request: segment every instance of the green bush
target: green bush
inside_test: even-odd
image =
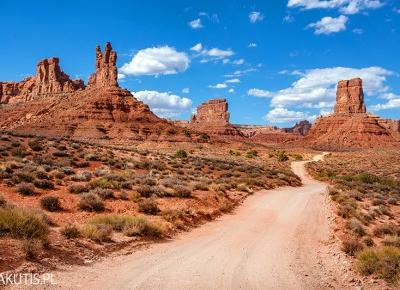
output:
[[[245,156],[248,158],[254,158],[258,156],[258,152],[255,150],[251,150],[247,151]]]
[[[276,157],[279,162],[283,162],[289,160],[289,158],[285,151],[277,151],[276,153]]]
[[[356,258],[357,259],[356,266],[360,273],[364,275],[368,275],[375,274],[380,278],[384,279],[389,282],[399,282],[400,276],[400,250],[399,248],[383,246],[384,247],[372,248],[368,248],[361,251],[357,253]]]
[[[186,151],[184,150],[179,150],[175,153],[175,157],[180,158],[186,158],[188,155]]]
[[[41,198],[40,202],[42,207],[43,208],[51,212],[57,211],[61,209],[59,198],[55,196],[46,196],[42,198]]]

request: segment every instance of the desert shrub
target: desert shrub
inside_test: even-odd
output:
[[[86,171],[79,173],[72,176],[71,175],[71,180],[75,181],[82,182],[86,181],[87,182],[91,180],[92,176],[92,174],[90,172]]]
[[[175,156],[175,157],[180,158],[186,158],[188,155],[186,151],[181,149],[181,150],[176,151]]]
[[[347,254],[351,256],[353,256],[359,251],[363,249],[364,247],[359,241],[355,240],[347,240],[342,242],[342,250]]]
[[[71,175],[75,174],[75,172],[73,168],[69,167],[64,167],[60,169],[62,170],[62,172],[67,175]]]
[[[367,236],[368,237],[365,237],[362,241],[366,246],[371,247],[374,245],[374,242],[372,238]]]
[[[51,176],[44,171],[40,171],[42,170],[38,171],[35,173],[36,177],[36,178],[40,179],[51,180]]]
[[[208,189],[208,184],[205,182],[198,182],[194,185],[194,189],[197,190],[202,190],[207,191]]]
[[[48,180],[37,179],[32,183],[36,186],[35,187],[43,189],[54,189],[55,187],[54,183],[52,181]]]
[[[22,183],[17,186],[17,191],[21,194],[25,196],[33,195],[36,194],[35,189],[33,185],[29,183]]]
[[[143,186],[138,188],[137,191],[140,195],[142,197],[146,197],[144,198],[150,197],[153,193],[154,195],[155,191],[153,187],[151,186],[145,185]]]
[[[294,160],[299,161],[303,160],[303,156],[300,154],[293,154],[293,156]]]
[[[121,184],[120,181],[107,177],[101,177],[90,182],[91,187],[93,188],[97,188],[97,187],[105,189],[119,189],[121,188]]]
[[[128,195],[125,191],[121,191],[119,195],[119,198],[122,200],[128,200],[129,198],[128,199]]]
[[[148,198],[147,198],[139,201],[138,205],[139,207],[139,211],[148,214],[153,215],[157,215],[160,210],[159,209],[157,203],[154,199]]]
[[[123,231],[125,235],[129,236],[133,236],[138,235],[142,236],[161,237],[164,233],[166,230],[163,223],[157,222],[153,222],[149,221],[144,217],[135,217],[135,219],[130,220],[124,227]]]
[[[387,201],[389,204],[393,205],[397,205],[398,203],[398,199],[394,197],[390,197]]]
[[[115,198],[114,193],[111,189],[107,189],[98,188],[91,190],[90,193],[97,194],[100,198],[104,200],[107,199],[111,199]]]
[[[32,140],[28,142],[29,147],[34,151],[37,152],[42,151],[44,149],[42,144],[41,144],[39,140]]]
[[[355,208],[350,205],[346,204],[342,205],[339,206],[338,212],[339,216],[340,216],[347,219],[354,215],[356,211]]]
[[[77,238],[81,236],[81,233],[77,225],[70,223],[66,224],[61,230],[61,234],[65,236],[68,239],[72,239]]]
[[[53,154],[53,156],[58,157],[68,157],[69,155],[69,153],[65,151],[61,150],[57,150],[59,151],[55,151]]]
[[[49,228],[48,224],[43,215],[41,215],[36,212],[29,210],[16,207],[0,207],[0,236],[6,234],[19,239],[33,239],[46,240],[49,232]]]
[[[400,234],[400,227],[393,224],[382,224],[377,226],[376,226],[373,231],[374,235],[380,237],[380,236],[389,235],[393,235]]]
[[[396,247],[400,248],[400,236],[396,235],[387,235],[389,236],[385,236],[384,240],[382,242],[383,245],[388,246]]]
[[[147,178],[143,180],[143,184],[150,186],[154,186],[158,183],[153,179],[149,178]]]
[[[357,178],[360,182],[368,184],[372,184],[378,181],[379,179],[379,178],[373,175],[366,173],[362,173],[358,175]]]
[[[245,156],[248,158],[254,158],[258,156],[258,152],[255,150],[250,150],[246,152]]]
[[[39,240],[33,239],[24,239],[22,243],[22,249],[25,254],[26,259],[28,260],[32,260],[36,258],[42,248],[42,244]]]
[[[61,209],[61,205],[58,197],[52,196],[46,196],[42,198],[41,198],[40,202],[42,207],[43,208],[51,212],[57,211]]]
[[[177,197],[183,198],[187,198],[191,197],[191,190],[185,187],[181,186],[176,186],[174,189],[174,195]]]
[[[4,206],[5,204],[6,206],[6,201],[3,195],[0,193],[0,207]]]
[[[104,211],[105,208],[104,203],[100,197],[96,194],[92,193],[88,192],[90,193],[84,193],[81,198],[81,199],[78,204],[80,209],[87,211],[91,211],[98,212]]]
[[[375,274],[380,278],[384,279],[389,282],[398,282],[400,274],[400,249],[393,247],[382,246],[384,247],[372,248],[368,248],[361,251],[356,255],[357,263],[356,261],[356,266],[359,272],[364,275],[368,275]]]
[[[353,218],[352,219],[348,221],[347,226],[348,229],[359,236],[364,236],[366,233],[364,228],[360,222],[357,219]]]
[[[277,151],[275,155],[277,159],[279,162],[283,162],[289,160],[289,158],[285,151]]]
[[[112,240],[111,239],[112,232],[112,228],[110,225],[100,224],[87,224],[82,228],[82,233],[84,237],[92,240],[99,243]]]
[[[89,190],[87,186],[79,184],[73,184],[68,187],[68,191],[71,193],[77,194],[85,192],[88,192]]]
[[[89,167],[90,163],[87,161],[76,161],[72,162],[72,165],[79,168],[84,168]]]

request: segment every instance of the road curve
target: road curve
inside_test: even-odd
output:
[[[354,288],[348,286],[349,277],[332,256],[332,247],[326,202],[326,185],[313,179],[307,175],[304,165],[308,161],[292,162],[292,169],[302,180],[304,185],[298,188],[288,187],[258,192],[251,196],[231,214],[222,217],[215,221],[180,235],[171,242],[155,244],[145,249],[126,256],[114,257],[89,266],[73,267],[71,271],[56,273],[54,280],[58,283],[53,289],[231,289],[339,289]],[[322,155],[317,155],[314,160],[322,159]]]

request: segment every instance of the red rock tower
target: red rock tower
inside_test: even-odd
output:
[[[364,97],[362,85],[362,78],[355,78],[355,79],[339,81],[337,87],[336,100],[336,104],[334,110],[335,114],[343,114],[362,113],[366,113],[366,107],[364,103]]]
[[[117,54],[112,48],[111,43],[107,42],[103,53],[101,50],[100,45],[96,46],[96,69],[95,73],[91,75],[88,84],[89,88],[98,88],[103,87],[118,86],[117,77],[118,76],[116,64],[117,58]]]
[[[225,125],[229,124],[230,115],[228,111],[228,104],[226,99],[213,99],[201,104],[197,109],[197,115],[192,116],[191,123],[196,123],[214,125]]]

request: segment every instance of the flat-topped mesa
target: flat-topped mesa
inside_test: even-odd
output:
[[[362,78],[355,78],[350,80],[345,80],[339,81],[337,87],[336,100],[336,104],[334,110],[335,114],[345,114],[362,113],[366,113],[366,107],[364,103],[364,97],[362,85]]]
[[[91,88],[118,86],[118,82],[117,80],[118,74],[116,64],[117,58],[117,54],[112,48],[111,44],[107,41],[103,54],[99,45],[96,46],[96,69],[95,73],[91,75],[89,80],[88,87]]]
[[[205,124],[218,125],[225,125],[229,124],[230,115],[228,111],[228,104],[226,99],[213,99],[201,104],[197,109],[197,113],[192,116],[190,124],[202,124],[207,125]]]

